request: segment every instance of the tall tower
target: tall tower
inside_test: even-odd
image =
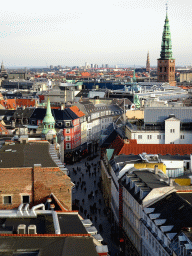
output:
[[[133,83],[136,83],[137,82],[135,74],[135,69],[134,67],[133,78],[132,79]]]
[[[160,82],[166,82],[170,84],[171,86],[175,86],[176,85],[175,76],[175,59],[172,58],[172,46],[170,29],[168,15],[168,7],[166,7],[166,15],[163,33],[162,38],[161,50],[160,57],[158,60],[157,76],[157,80]]]
[[[150,73],[150,64],[149,51],[148,51],[147,55],[146,68],[146,72]]]

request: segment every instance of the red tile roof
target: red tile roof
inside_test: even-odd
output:
[[[0,123],[0,134],[4,134],[8,135],[9,134],[7,129],[6,129],[2,123]]]
[[[81,112],[77,106],[73,106],[69,108],[79,117],[85,116],[85,115],[82,111]]]
[[[114,149],[113,156],[116,155],[118,155],[124,145],[124,142],[122,138],[118,135],[115,140],[111,143],[110,148],[113,148]]]
[[[7,109],[16,109],[16,100],[14,99],[9,99],[5,100],[0,100],[0,104],[2,105]]]
[[[29,107],[34,107],[35,105],[35,99],[16,99],[16,102],[17,106],[22,107],[22,106]]]
[[[127,142],[122,146],[120,150],[119,149],[120,145],[117,145],[118,150],[114,149],[116,150],[118,155],[123,154],[127,155],[132,154],[137,155],[142,153],[145,152],[148,154],[159,154],[164,155],[168,154],[173,155],[180,154],[178,155],[192,154],[192,144],[137,144],[137,141],[135,140],[127,140]]]

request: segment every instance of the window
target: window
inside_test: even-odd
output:
[[[170,142],[170,144],[174,144],[174,142]]]
[[[170,133],[175,133],[175,129],[170,129]]]
[[[4,204],[11,204],[12,203],[12,199],[11,196],[4,196]]]
[[[184,135],[180,135],[180,139],[184,139]]]
[[[66,133],[69,134],[70,133],[70,129],[66,129]]]
[[[66,149],[71,149],[71,144],[70,143],[66,143]]]
[[[66,127],[69,127],[70,126],[70,122],[65,122]]]
[[[138,139],[142,139],[142,135],[138,135]]]
[[[30,201],[30,197],[27,195],[23,196],[22,197],[22,203],[29,203]]]
[[[71,136],[66,136],[66,141],[70,141],[71,140]]]
[[[147,135],[147,139],[152,139],[152,135]]]
[[[157,139],[161,139],[161,135],[157,135]]]

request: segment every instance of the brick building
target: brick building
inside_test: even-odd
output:
[[[0,209],[13,209],[18,207],[22,203],[28,203],[32,206],[38,203],[46,202],[47,197],[52,193],[58,199],[63,207],[67,210],[72,210],[72,192],[71,192],[73,184],[68,176],[64,174],[51,158],[48,152],[49,147],[49,143],[45,141],[44,143],[31,142],[26,144],[9,143],[3,146],[0,150],[1,159],[0,164],[0,174],[1,178],[0,195]]]

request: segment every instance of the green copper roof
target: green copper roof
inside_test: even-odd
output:
[[[43,120],[43,123],[55,123],[55,120],[52,114],[51,109],[49,97],[48,98],[47,103],[47,107],[46,114]]]
[[[135,69],[134,67],[133,78],[133,82],[136,82]]]
[[[166,11],[166,15],[164,27],[162,38],[161,51],[160,55],[160,59],[172,59],[172,47],[171,36],[169,23],[168,14]]]
[[[114,149],[107,149],[106,152],[107,150],[107,155],[108,161],[110,161],[114,151]]]

